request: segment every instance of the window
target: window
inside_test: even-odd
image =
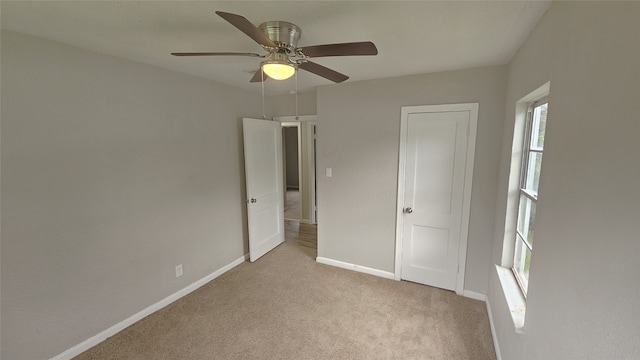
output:
[[[548,103],[546,98],[530,104],[526,119],[524,139],[524,145],[522,153],[520,182],[519,189],[519,199],[517,216],[513,265],[512,270],[525,296],[527,292],[529,275],[529,268],[533,249],[534,237],[534,226],[536,214],[536,205],[538,198],[538,191],[543,153]]]

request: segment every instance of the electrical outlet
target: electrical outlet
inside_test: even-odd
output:
[[[175,271],[176,277],[179,277],[183,275],[183,269],[182,264],[180,264],[175,267]]]

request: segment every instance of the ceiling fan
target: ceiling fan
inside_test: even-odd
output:
[[[218,15],[247,35],[263,47],[268,52],[263,55],[255,53],[223,52],[182,52],[170,53],[175,56],[244,56],[264,58],[260,65],[263,71],[257,71],[250,82],[262,82],[264,78],[262,72],[272,79],[283,80],[292,76],[297,69],[302,69],[337,83],[347,80],[348,76],[308,60],[311,58],[335,56],[378,55],[377,47],[371,42],[361,42],[343,43],[298,47],[298,41],[301,36],[301,30],[297,25],[283,21],[270,21],[263,23],[257,27],[244,17],[239,15],[219,11],[215,11]]]

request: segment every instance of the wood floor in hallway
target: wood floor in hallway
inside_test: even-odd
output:
[[[317,250],[317,224],[306,224],[296,220],[285,219],[285,241],[293,244]]]

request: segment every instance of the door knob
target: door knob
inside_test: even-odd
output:
[[[250,201],[251,203],[255,203],[258,201],[254,198],[251,198]]]
[[[410,207],[408,207],[404,209],[404,212],[409,214],[413,212],[413,209]]]

